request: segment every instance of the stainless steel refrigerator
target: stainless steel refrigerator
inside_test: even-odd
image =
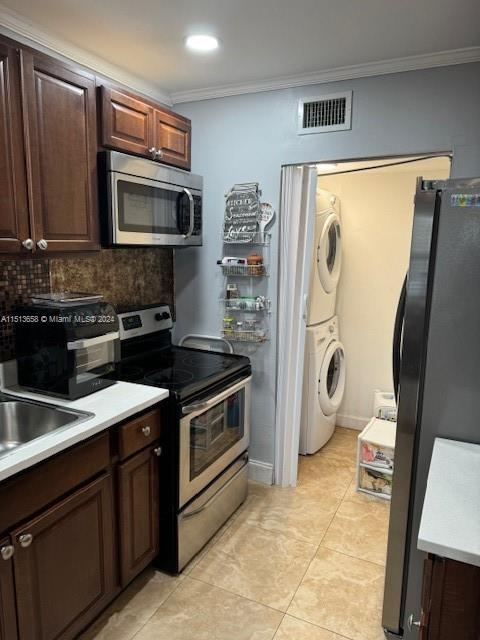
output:
[[[394,334],[394,382],[398,395],[397,433],[383,612],[383,624],[387,638],[417,639],[421,607],[421,594],[424,554],[417,549],[417,539],[432,449],[435,437],[480,443],[480,178],[439,181],[423,181],[420,177],[417,187],[409,269],[399,303]]]

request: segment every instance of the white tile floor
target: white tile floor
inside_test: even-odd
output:
[[[387,502],[356,493],[354,485],[356,438],[359,432],[338,428],[330,442],[316,456],[300,457],[298,486],[292,490],[251,483],[248,500],[179,577],[171,577],[149,569],[133,582],[81,639],[86,640],[313,640],[383,640],[380,622],[389,509]]]

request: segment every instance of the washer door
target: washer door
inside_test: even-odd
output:
[[[336,413],[342,401],[345,387],[345,357],[343,345],[337,340],[333,340],[329,345],[326,350],[320,369],[318,384],[318,398],[321,410],[326,417]]]
[[[340,276],[341,264],[341,230],[340,221],[336,213],[332,211],[328,216],[323,227],[320,237],[317,249],[317,265],[318,273],[322,287],[328,293],[332,292],[337,285]]]

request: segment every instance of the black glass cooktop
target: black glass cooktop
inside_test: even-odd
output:
[[[115,377],[120,380],[161,387],[170,390],[171,394],[179,398],[184,398],[218,383],[234,374],[250,367],[250,360],[246,357],[233,354],[224,354],[173,346],[151,351],[145,354],[131,356],[120,361],[117,365]]]

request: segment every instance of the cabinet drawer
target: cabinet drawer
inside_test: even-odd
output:
[[[110,457],[109,434],[106,432],[97,437],[60,454],[30,470],[26,471],[19,476],[0,484],[0,529],[4,531],[18,523],[74,489],[84,482],[108,467],[110,463]]]
[[[159,438],[161,434],[162,427],[161,412],[159,408],[144,414],[120,426],[118,431],[119,443],[119,455],[121,460],[126,458],[149,445]]]

